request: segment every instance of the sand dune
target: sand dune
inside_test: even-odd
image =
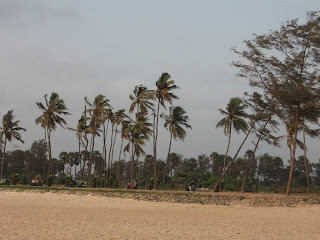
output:
[[[87,195],[82,196],[67,194],[24,192],[15,192],[1,191],[0,196],[0,239],[97,239],[237,239],[320,239],[320,206],[313,206],[289,208],[271,207],[254,207],[226,206],[148,202],[126,199],[118,199]]]

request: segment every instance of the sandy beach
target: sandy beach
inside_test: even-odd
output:
[[[259,207],[225,206],[150,202],[125,199],[119,199],[88,195],[82,196],[69,194],[1,191],[0,196],[0,239],[119,239],[320,239],[320,206],[288,207]]]

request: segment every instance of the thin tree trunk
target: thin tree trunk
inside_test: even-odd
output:
[[[85,150],[83,158],[83,166],[81,174],[81,179],[83,182],[84,178],[84,172],[87,156],[87,150],[88,144],[87,133],[85,130],[85,137],[86,143]],[[85,112],[84,110],[85,118],[85,128],[88,126],[86,125],[87,123],[86,112],[87,112],[86,109],[86,103],[85,106]]]
[[[231,130],[232,132],[231,123],[229,126],[229,130],[228,143],[225,156],[224,159],[224,169],[223,167],[224,171],[226,167],[226,161],[228,154],[229,149],[231,140]]]
[[[95,129],[94,132],[92,134],[91,146],[89,160],[90,160],[89,164],[88,177],[88,183],[91,179],[91,173],[92,169],[93,157],[94,144],[95,136]]]
[[[111,153],[112,149],[113,141],[114,126],[112,123],[112,129],[111,136],[110,145],[108,157],[108,161],[107,172],[107,180],[109,177],[110,168],[111,166],[110,167],[111,160],[110,162],[111,158]]]
[[[305,168],[307,181],[308,189],[308,193],[311,194],[310,182],[309,173],[308,165],[308,161],[306,153],[306,145],[305,130],[305,122],[303,118],[303,133],[304,149],[304,158]]]
[[[52,175],[52,159],[51,144],[51,133],[49,129],[47,127],[48,146],[49,156],[49,164],[48,175]]]
[[[217,187],[219,186],[221,182],[224,178],[225,175],[230,168],[234,162],[240,151],[242,147],[246,141],[256,121],[254,121],[247,133],[245,137],[237,151],[235,155],[227,167],[223,172],[221,177],[220,177],[213,190],[215,192],[217,191]]]
[[[6,149],[7,140],[6,135],[4,139],[3,156],[1,165],[1,169],[0,180],[1,180],[3,176],[4,166],[5,159]]]
[[[80,165],[80,172],[82,168],[82,164],[81,151],[81,146],[80,137],[79,139],[79,147],[78,152],[79,150],[78,155],[78,161]]]
[[[112,165],[113,163],[114,149],[116,141],[117,133],[118,124],[117,123],[116,128],[114,134],[113,144],[112,148],[111,157],[111,167]],[[111,168],[110,169],[110,177],[111,175]]]
[[[135,174],[135,179],[138,179],[138,169],[139,165],[138,167],[139,161],[139,154],[137,150],[135,150],[136,159]]]
[[[104,181],[104,188],[106,185],[106,167],[107,163],[106,160],[107,162],[106,156],[107,158],[107,151],[106,142],[108,130],[109,122],[110,121],[109,118],[107,122],[107,126],[105,129],[105,122],[103,125],[103,162],[101,168],[101,175],[103,175]]]
[[[171,152],[172,137],[173,135],[171,130],[170,139],[168,153],[166,163],[164,168],[163,181],[163,186],[165,183],[165,178],[168,164],[169,160],[170,150]]]
[[[120,186],[120,168],[121,154],[122,149],[123,145],[123,139],[122,137],[121,143],[119,155],[118,168],[117,172],[117,176],[118,186]]]
[[[131,174],[130,178],[132,182],[133,181],[134,169],[134,147],[133,142],[131,143],[132,147],[132,151],[131,149],[132,157],[131,165],[131,169],[130,176]]]
[[[255,157],[255,154],[261,139],[263,132],[270,121],[271,120],[271,116],[270,116],[264,126],[261,132],[255,145],[255,148],[252,155],[249,160],[248,164],[243,181],[243,182],[241,189],[242,194],[244,191],[244,189],[246,185],[250,169],[253,161]]]
[[[153,187],[154,189],[158,189],[157,178],[156,166],[157,160],[157,148],[158,130],[159,113],[160,107],[160,101],[158,101],[157,114],[155,117],[156,118],[156,122],[154,128],[155,126],[154,139],[154,144],[153,148],[154,158],[154,178]],[[154,121],[155,123],[155,118]]]
[[[270,100],[266,106],[258,115],[254,120],[250,127],[250,128],[247,133],[244,139],[241,144],[232,160],[224,171],[221,177],[220,177],[213,190],[215,192],[217,191],[217,187],[219,186],[225,175],[230,168],[234,162],[240,151],[242,147],[246,141],[254,126],[257,121],[261,115],[267,108],[269,104],[272,100]]]
[[[286,194],[289,195],[291,194],[292,190],[292,186],[293,174],[295,163],[295,156],[297,141],[297,133],[299,120],[298,122],[299,110],[299,108],[298,108],[296,113],[295,122],[295,123],[294,142],[293,147],[291,160],[290,169],[289,177],[287,187]]]
[[[87,159],[87,153],[88,143],[89,145],[87,138],[86,139],[86,144],[84,152],[83,161],[82,172],[81,176],[81,180],[84,180],[84,174],[85,166]]]
[[[105,167],[104,164],[105,166],[105,160],[106,160],[105,156],[104,152],[105,154],[106,143],[105,128],[105,121],[103,124],[103,148],[102,153],[103,151],[102,161],[100,171],[99,178],[101,181],[102,177]]]

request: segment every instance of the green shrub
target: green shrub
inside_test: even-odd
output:
[[[12,174],[10,178],[12,184],[15,185],[18,183],[21,177],[19,174]]]
[[[53,175],[48,175],[46,179],[46,182],[47,186],[52,186],[53,185],[55,176]]]

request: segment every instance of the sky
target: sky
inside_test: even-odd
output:
[[[84,109],[84,96],[92,100],[99,94],[106,95],[115,110],[122,108],[128,110],[130,103],[129,95],[137,84],[143,84],[150,89],[155,89],[155,82],[163,72],[168,72],[180,89],[175,92],[181,98],[173,103],[182,106],[188,114],[193,129],[188,131],[184,142],[174,141],[171,150],[187,157],[196,157],[201,154],[209,155],[213,152],[225,153],[227,141],[222,129],[216,129],[216,124],[222,117],[218,112],[218,108],[224,108],[231,97],[241,97],[244,91],[252,91],[248,86],[248,81],[235,76],[236,70],[229,64],[238,57],[230,50],[231,47],[244,48],[243,41],[251,39],[253,34],[263,34],[279,28],[281,24],[290,19],[299,18],[303,21],[307,11],[320,10],[320,2],[316,0],[272,0],[266,1],[242,0],[217,1],[211,0],[164,0],[160,1],[140,0],[98,0],[94,1],[74,0],[0,0],[0,115],[3,116],[8,110],[13,109],[17,120],[21,120],[21,126],[27,128],[27,132],[22,134],[25,144],[14,141],[8,145],[9,150],[30,148],[32,142],[44,138],[44,130],[35,124],[35,120],[41,113],[34,102],[44,102],[43,95],[56,92],[64,99],[71,115],[66,117],[69,127],[75,127]],[[52,149],[54,158],[62,151],[77,151],[77,140],[73,132],[58,128],[52,135]],[[160,120],[158,155],[164,160],[168,150],[169,134]],[[284,142],[282,148],[276,148],[265,145],[260,146],[257,155],[267,152],[271,155],[281,156],[286,164],[289,154],[288,148]],[[320,157],[318,150],[320,141],[307,139],[308,155],[311,161],[316,162]],[[230,156],[235,153],[244,135],[240,133],[231,139]],[[245,151],[252,148],[253,137],[246,144],[239,156],[243,156]],[[151,140],[144,148],[147,153],[152,154]],[[102,151],[102,139],[97,139],[96,149]],[[116,152],[120,145],[117,141]],[[303,154],[299,150],[297,155]]]

